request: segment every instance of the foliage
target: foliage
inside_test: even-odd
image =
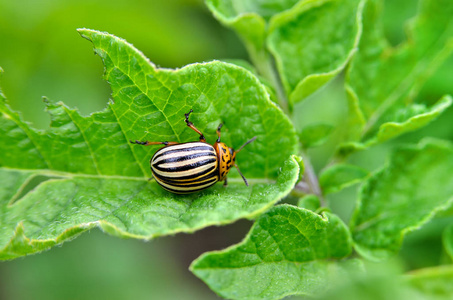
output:
[[[382,0],[322,0],[276,1],[206,0],[207,6],[220,22],[236,31],[245,44],[253,64],[236,60],[190,64],[180,69],[159,68],[129,43],[110,34],[88,29],[79,29],[80,35],[90,41],[105,67],[105,78],[112,90],[112,99],[104,110],[86,116],[62,103],[44,101],[51,118],[50,129],[36,130],[8,105],[6,97],[0,92],[0,229],[0,259],[11,259],[48,249],[95,227],[115,236],[147,240],[180,232],[190,233],[208,226],[228,224],[242,218],[256,220],[243,242],[223,250],[205,253],[191,264],[191,271],[222,297],[234,299],[278,299],[290,295],[310,296],[324,294],[329,299],[346,295],[360,299],[364,297],[354,284],[362,281],[368,294],[389,285],[394,295],[441,298],[451,296],[451,265],[416,270],[407,275],[395,274],[395,279],[372,279],[368,261],[386,261],[399,253],[406,233],[422,228],[440,212],[449,215],[453,191],[453,144],[446,140],[424,139],[417,143],[394,146],[386,164],[375,170],[354,163],[354,154],[428,125],[451,106],[453,99],[447,94],[435,102],[416,98],[424,83],[453,51],[453,3],[449,0],[421,0],[417,15],[408,25],[408,40],[397,47],[391,46],[384,36],[381,20]],[[218,185],[198,193],[181,196],[164,191],[150,178],[149,159],[159,146],[144,147],[130,144],[128,140],[171,141],[184,142],[196,140],[197,136],[184,122],[184,116],[192,108],[191,121],[213,142],[218,123],[223,123],[222,141],[236,148],[255,135],[257,139],[238,155],[237,162],[251,185],[246,187],[234,169],[229,176],[228,187]],[[347,121],[335,125],[326,120],[301,127],[295,125],[300,117],[294,108],[344,70],[346,74],[344,90],[347,95]],[[329,196],[361,182],[352,218],[346,226],[339,213],[329,207]],[[324,145],[337,149],[317,173],[312,164],[312,148]],[[442,231],[446,257],[453,258],[453,228],[451,224]],[[351,287],[344,284],[345,278],[353,278]],[[273,206],[282,199],[289,203]],[[378,300],[389,296],[377,293]],[[299,198],[298,207],[290,204]]]

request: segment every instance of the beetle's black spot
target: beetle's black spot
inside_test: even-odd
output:
[[[222,161],[225,162],[225,158],[222,154]]]

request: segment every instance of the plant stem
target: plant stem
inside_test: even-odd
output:
[[[303,178],[303,180],[308,186],[310,192],[318,197],[320,201],[320,203],[322,207],[326,206],[326,203],[321,190],[318,179],[315,172],[308,155],[305,153],[301,151],[301,155],[303,159],[305,170]]]
[[[271,56],[264,48],[258,51],[251,46],[248,49],[250,57],[258,72],[262,76],[272,84],[276,91],[279,105],[286,114],[291,117],[292,110],[282,84],[281,79],[278,74]],[[319,198],[321,206],[325,208],[326,204],[319,183],[318,179],[308,156],[302,149],[300,152],[304,160],[305,169],[302,181],[296,184],[295,189],[296,189],[306,194],[314,194]]]

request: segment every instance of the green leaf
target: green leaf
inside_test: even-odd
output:
[[[326,141],[330,134],[333,129],[333,125],[323,124],[314,124],[304,127],[299,134],[299,139],[304,148],[314,147],[321,145]]]
[[[239,59],[224,59],[223,61],[225,62],[234,64],[245,69],[249,71],[259,79],[260,81],[265,87],[269,95],[269,97],[274,103],[278,103],[277,99],[276,92],[270,81],[266,78],[260,75],[256,69],[252,64],[247,61]]]
[[[43,250],[96,226],[113,235],[144,239],[181,232],[192,232],[203,227],[230,223],[240,218],[253,218],[265,211],[290,192],[299,175],[299,162],[291,154],[297,152],[297,136],[288,118],[269,99],[266,90],[250,72],[231,64],[216,62],[190,65],[178,70],[158,69],[137,50],[123,40],[108,34],[81,28],[80,33],[94,44],[96,54],[100,56],[105,66],[105,77],[111,86],[113,100],[105,110],[86,117],[62,104],[53,104],[47,101],[47,109],[51,116],[51,127],[44,131],[34,130],[8,107],[2,95],[0,101],[0,140],[5,141],[0,146],[0,229],[0,259],[8,259]],[[184,142],[198,140],[198,136],[184,124],[184,114],[191,109],[195,110],[190,120],[205,134],[208,141],[216,140],[215,130],[220,122],[224,123],[222,141],[236,148],[255,135],[257,140],[243,149],[236,160],[252,186],[246,187],[234,169],[229,176],[229,186],[225,188],[220,184],[198,193],[182,196],[166,192],[153,181],[146,180],[151,176],[149,160],[159,146],[130,145],[129,140],[170,141]]]
[[[288,205],[280,205],[273,208],[257,220],[246,237],[241,243],[221,251],[206,253],[193,262],[190,268],[193,273],[204,281],[208,286],[222,297],[232,299],[275,299],[297,294],[312,295],[324,290],[336,275],[344,275],[349,268],[357,269],[355,262],[348,261],[336,262],[331,260],[343,258],[351,253],[351,241],[348,229],[337,216],[324,212],[322,216],[307,210]]]
[[[297,205],[298,207],[313,211],[313,212],[317,211],[320,207],[320,202],[319,198],[315,195],[313,194],[309,194],[299,199]]]
[[[374,140],[368,141],[367,145],[381,143],[407,132],[413,131],[425,126],[435,119],[452,104],[453,100],[451,96],[444,96],[435,104],[429,108],[422,104],[414,104],[403,108],[399,110],[394,114],[393,119],[396,121],[383,123],[380,127]]]
[[[206,4],[216,18],[224,25],[234,29],[239,35],[252,53],[256,53],[263,51],[264,43],[266,36],[266,28],[271,17],[294,6],[296,4],[302,1],[296,0],[268,0],[264,1],[248,0],[205,0]]]
[[[439,101],[429,108],[422,104],[412,104],[396,111],[389,119],[393,119],[394,121],[384,123],[380,125],[378,130],[373,137],[362,143],[352,142],[342,143],[336,150],[338,156],[347,156],[354,152],[362,150],[372,146],[386,141],[408,132],[416,130],[425,126],[436,119],[442,113],[453,103],[452,96],[446,95],[439,100]]]
[[[268,47],[276,60],[283,84],[288,95],[291,104],[304,99],[321,87],[341,71],[352,57],[356,50],[361,33],[361,18],[363,1],[355,0],[345,0],[331,1],[321,0],[319,1],[303,1],[292,9],[275,16],[270,22],[269,29]]]
[[[370,0],[366,2],[363,17],[363,32],[359,46],[359,50],[352,60],[347,76],[347,88],[350,104],[350,113],[352,117],[352,123],[350,135],[352,140],[360,139],[365,140],[373,137],[379,131],[379,140],[385,140],[413,128],[417,128],[427,123],[426,119],[417,124],[414,119],[404,130],[392,128],[384,128],[391,130],[390,134],[382,133],[380,126],[386,122],[393,122],[397,111],[411,104],[423,84],[451,53],[453,49],[453,2],[449,0],[420,0],[418,15],[409,24],[407,41],[396,47],[390,46],[384,36],[380,19],[383,0]]]
[[[453,261],[453,224],[444,229],[443,236],[442,236],[444,248],[445,248],[446,252]]]
[[[334,193],[352,185],[362,181],[368,176],[369,172],[362,168],[354,165],[342,164],[337,164],[327,169],[320,174],[320,184],[322,189],[325,194]]]
[[[396,253],[400,248],[403,236],[407,233],[420,227],[431,219],[437,212],[447,208],[453,203],[453,178],[450,173],[453,168],[453,147],[450,143],[434,140],[425,140],[418,146],[401,147],[393,153],[387,166],[374,174],[366,181],[362,187],[356,207],[350,226],[353,236],[356,250],[363,256],[371,260],[382,260]]]
[[[365,299],[382,300],[389,300],[393,299],[404,300],[422,300],[418,298],[410,297],[413,294],[408,292],[409,289],[402,279],[400,272],[396,270],[397,266],[383,263],[378,267],[371,266],[369,263],[365,264],[366,272],[357,276],[347,277],[343,279],[340,283],[326,293],[322,294],[318,299],[327,300],[342,300],[346,299],[351,300],[361,300]]]
[[[410,273],[405,279],[406,283],[413,289],[418,292],[422,299],[451,299],[453,292],[453,266],[449,265],[447,266],[441,266],[430,268],[418,270]]]
[[[342,70],[351,58],[357,47],[361,30],[361,9],[362,5],[360,0],[314,0],[306,1],[288,0],[284,1],[272,0],[263,1],[249,0],[245,1],[237,0],[206,0],[207,5],[217,19],[225,25],[235,30],[242,38],[251,56],[259,71],[265,76],[275,82],[269,66],[270,57],[267,51],[266,46],[275,57],[280,75],[291,105],[303,99],[321,87]]]

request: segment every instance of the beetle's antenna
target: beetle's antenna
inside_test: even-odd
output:
[[[224,124],[220,123],[216,132],[217,132],[218,137],[217,142],[220,143],[221,141],[221,137],[220,139],[221,134],[220,132],[223,125]]]
[[[245,143],[237,150],[235,150],[236,153],[240,152],[246,145],[254,141],[257,137],[256,135],[255,137],[254,137]]]
[[[233,165],[236,167],[236,168],[239,174],[240,174],[244,181],[247,187],[249,186],[247,181],[243,174],[242,174],[240,170],[236,164]]]

